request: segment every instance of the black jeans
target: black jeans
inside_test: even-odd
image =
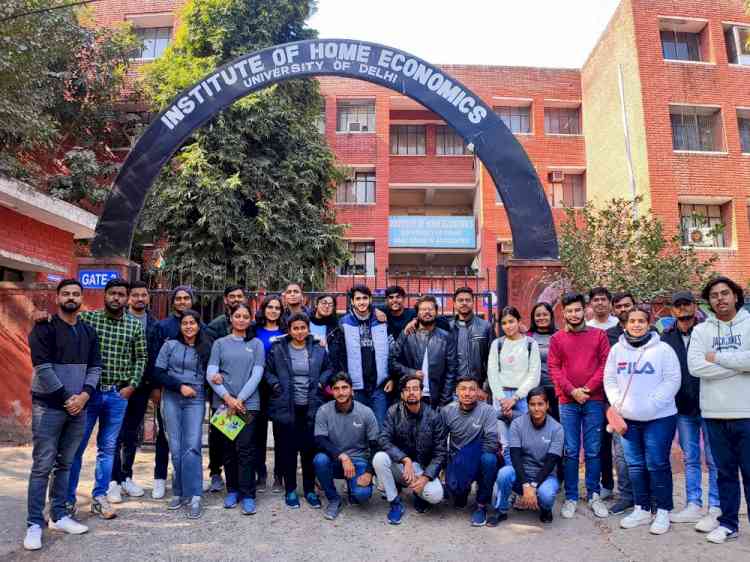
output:
[[[738,516],[741,498],[739,473],[741,474],[745,497],[749,510],[748,516],[750,520],[750,418],[742,419],[705,419],[706,423],[711,450],[717,471],[717,478],[722,514],[719,518],[720,525],[737,532],[739,524]]]
[[[116,445],[112,476],[112,481],[120,484],[133,476],[133,466],[137,449],[139,445],[138,440],[139,432],[144,420],[152,387],[146,386],[137,388],[129,400],[121,429]],[[166,480],[167,476],[169,457],[169,448],[159,407],[154,407],[156,425],[154,429],[156,433],[154,479]]]
[[[215,427],[210,422],[208,427],[209,471],[210,476],[221,475],[225,457],[224,446],[228,439]],[[212,417],[216,411],[216,408],[211,407],[210,414]]]
[[[560,421],[559,408],[559,401],[556,395],[554,386],[543,386],[549,405],[548,414],[554,419],[559,422]],[[563,463],[562,461],[557,464],[557,477],[560,483],[564,482],[564,470]]]
[[[217,430],[223,456],[222,463],[225,471],[227,491],[238,493],[243,498],[256,498],[256,483],[255,476],[257,457],[255,433],[257,429],[255,421],[258,411],[248,413],[249,421],[233,441]]]
[[[313,461],[315,456],[315,445],[313,428],[308,421],[308,406],[295,406],[295,419],[293,424],[275,424],[279,431],[279,439],[275,439],[276,449],[281,451],[281,469],[287,494],[297,490],[297,456],[301,457],[303,477],[303,488],[305,495],[315,491],[315,473]]]
[[[600,453],[602,475],[601,476],[601,487],[610,490],[614,490],[614,477],[613,454],[612,434],[606,431],[602,431],[602,443]]]

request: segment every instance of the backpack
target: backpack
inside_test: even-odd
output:
[[[500,364],[501,358],[501,353],[504,342],[506,338],[505,336],[498,338],[498,347],[497,351],[498,355],[498,369],[502,372],[501,362]],[[530,358],[531,353],[534,340],[528,336],[523,336],[526,338],[527,348],[528,357]]]

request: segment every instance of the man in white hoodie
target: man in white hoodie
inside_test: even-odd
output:
[[[743,309],[744,293],[740,286],[727,277],[716,277],[703,288],[702,296],[709,304],[713,314],[704,322],[694,327],[688,352],[688,366],[690,373],[700,379],[700,406],[707,425],[710,444],[718,472],[718,484],[722,514],[718,519],[718,527],[706,535],[709,542],[720,543],[737,538],[739,525],[740,485],[738,471],[742,473],[746,500],[750,504],[750,397],[750,314]]]

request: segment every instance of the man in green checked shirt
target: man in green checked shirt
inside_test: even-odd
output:
[[[81,313],[80,318],[95,329],[99,340],[103,367],[98,386],[88,403],[85,432],[71,468],[68,492],[68,504],[74,509],[83,455],[95,425],[99,423],[94,487],[92,497],[91,511],[105,519],[112,519],[117,515],[106,497],[111,477],[117,440],[124,418],[128,400],[138,386],[145,367],[147,357],[145,336],[140,321],[125,313],[129,292],[129,284],[121,279],[111,279],[106,285],[104,291],[105,308]]]

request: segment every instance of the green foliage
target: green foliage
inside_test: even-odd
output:
[[[0,23],[0,172],[16,176],[24,175],[22,170],[29,171],[30,154],[40,153],[48,155],[51,148],[73,144],[92,149],[101,154],[106,152],[106,139],[111,136],[115,115],[113,107],[118,98],[128,62],[128,55],[138,43],[129,27],[111,30],[90,28],[86,9],[63,8],[19,17]],[[61,5],[57,0],[4,0],[0,6],[0,19],[16,14]]]
[[[226,275],[252,279],[254,284],[273,289],[294,278],[320,288],[329,269],[343,262],[347,253],[341,238],[344,227],[335,224],[335,216],[329,205],[336,183],[344,179],[315,124],[323,103],[314,79],[284,82],[243,98],[198,130],[164,170],[147,201],[138,238],[167,239],[169,244],[165,254],[165,270],[208,280],[223,280]],[[231,58],[274,44],[313,37],[315,32],[304,27],[312,6],[308,0],[188,0],[175,39],[162,58],[147,67],[143,88],[158,109],[165,107],[177,93]]]
[[[583,290],[603,284],[613,290],[629,290],[639,299],[649,300],[669,293],[678,288],[699,289],[714,273],[713,266],[719,257],[713,255],[707,259],[698,256],[692,247],[683,247],[679,234],[669,238],[665,236],[661,221],[649,213],[644,213],[635,218],[634,212],[643,200],[639,198],[634,201],[623,199],[612,199],[599,209],[589,202],[582,210],[566,209],[566,219],[559,227],[560,258],[563,266],[562,278],[574,289]]]
[[[97,180],[99,176],[114,173],[114,165],[101,164],[92,150],[84,149],[74,149],[65,153],[63,162],[69,173],[57,175],[51,178],[48,185],[50,195],[69,202],[79,204],[86,202],[97,204],[104,202],[109,192],[108,188],[101,185]]]

